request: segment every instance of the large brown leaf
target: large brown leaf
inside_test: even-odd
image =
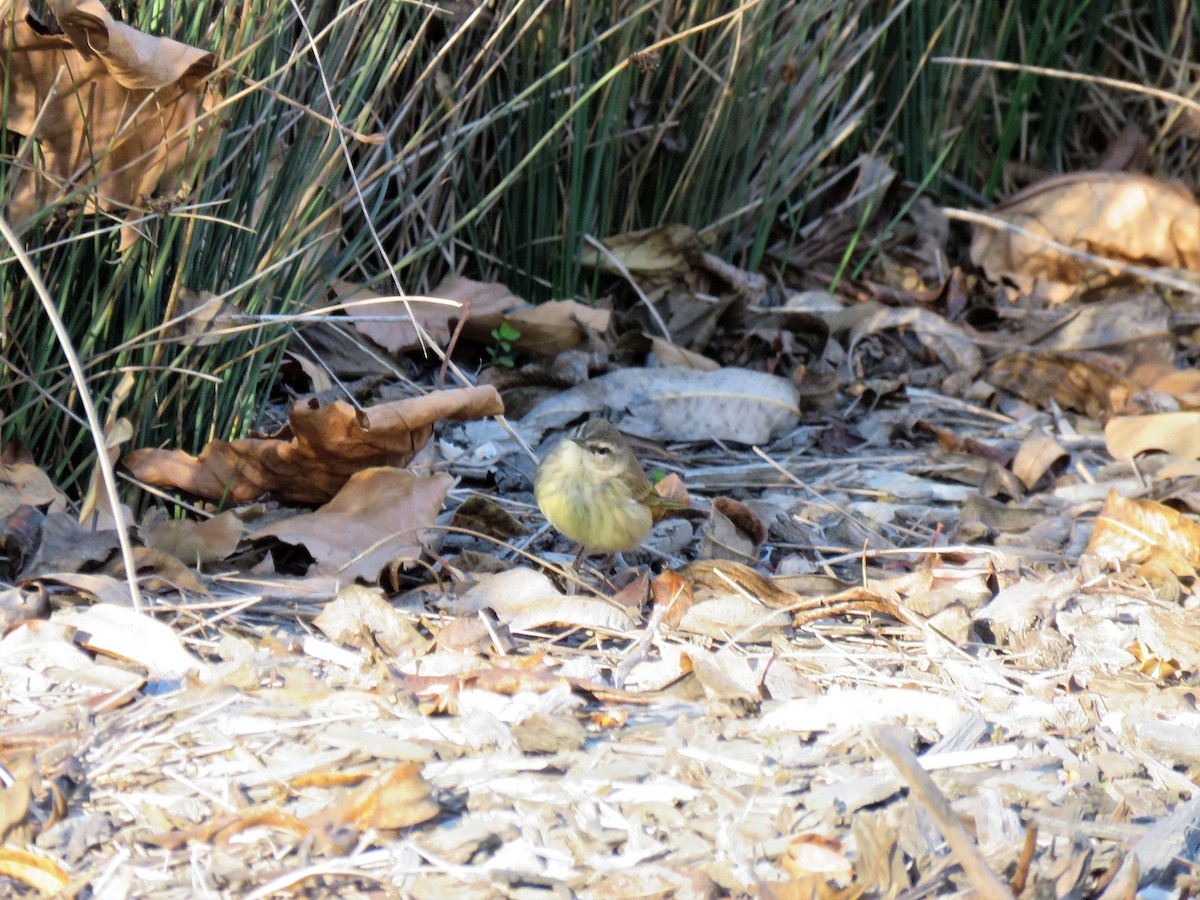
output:
[[[1200,271],[1200,207],[1188,191],[1176,184],[1138,174],[1110,172],[1079,172],[1044,180],[1027,188],[1002,203],[991,214],[1022,229],[1016,233],[992,227],[977,227],[970,251],[972,260],[983,268],[991,280],[1009,279],[1026,292],[1040,285],[1046,297],[1061,301],[1096,271],[1097,265],[1063,251],[1063,246],[1121,262]]]
[[[433,524],[455,479],[445,472],[425,478],[400,469],[380,467],[365,470],[352,476],[335,498],[316,511],[273,522],[254,533],[256,537],[274,536],[288,543],[304,545],[317,562],[312,574],[329,574],[351,579],[357,577],[374,580],[385,566],[395,561],[415,559],[421,554],[424,529]]]
[[[158,487],[179,488],[209,499],[243,503],[268,494],[278,499],[306,503],[322,503],[331,499],[354,473],[376,466],[404,467],[432,436],[434,423],[444,418],[466,420],[501,414],[504,409],[498,393],[490,385],[444,391],[375,406],[361,412],[341,400],[325,406],[311,400],[296,401],[289,413],[290,426],[273,437],[210,442],[197,457],[177,450],[143,449],[130,452],[122,462],[139,478]]]
[[[41,167],[19,166],[14,171],[15,184],[8,215],[20,226],[87,173],[95,176],[95,192],[89,199],[87,208],[119,212],[130,220],[140,216],[145,198],[173,194],[196,160],[208,157],[216,144],[210,118],[204,115],[213,103],[199,84],[216,66],[214,54],[165,38],[145,34],[113,19],[99,0],[52,0],[50,5],[64,33],[56,33],[32,17],[27,0],[17,0],[15,11],[11,3],[0,1],[0,66],[9,86],[4,124],[11,131],[38,141]],[[128,224],[122,229],[121,250],[130,247],[138,235]]]

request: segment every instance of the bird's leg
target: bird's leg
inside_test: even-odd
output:
[[[587,552],[587,548],[581,544],[571,564],[567,567],[571,577],[566,579],[564,587],[567,595],[572,596],[577,593],[577,582],[581,575],[581,563]]]

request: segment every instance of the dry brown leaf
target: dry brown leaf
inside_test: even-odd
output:
[[[439,813],[440,807],[434,798],[432,786],[422,777],[420,764],[408,762],[396,765],[380,775],[374,777],[328,808],[304,820],[308,826],[330,832],[351,827],[359,832],[369,829],[393,831],[426,821]]]
[[[361,412],[341,400],[324,406],[310,400],[298,400],[289,411],[289,426],[274,437],[210,442],[198,458],[181,451],[146,449],[132,451],[122,462],[138,477],[158,487],[180,488],[209,499],[245,504],[265,494],[293,502],[320,503],[330,500],[354,473],[370,467],[405,466],[432,435],[434,423],[446,418],[463,420],[501,414],[504,410],[496,389],[484,386],[443,391],[371,407]]]
[[[65,609],[55,614],[53,621],[69,625],[76,629],[76,640],[87,649],[137,663],[145,668],[153,678],[177,678],[196,671],[204,677],[210,670],[210,665],[186,650],[177,632],[169,626],[127,607],[101,603],[90,606]]]
[[[37,466],[27,463],[15,463],[10,465],[0,464],[0,519],[11,515],[20,505],[39,506],[51,504],[53,509],[60,510],[66,508],[66,497],[53,486],[48,475]]]
[[[588,735],[582,724],[576,718],[540,712],[536,712],[523,718],[512,726],[510,733],[515,744],[523,754],[548,754],[569,753],[581,750],[588,740]]]
[[[701,265],[705,248],[703,241],[693,228],[678,224],[670,224],[661,227],[623,234],[604,239],[602,243],[609,253],[604,253],[591,246],[585,246],[580,255],[580,262],[585,266],[599,268],[603,271],[622,275],[620,268],[612,262],[614,256],[631,275],[659,279],[673,280]]]
[[[1070,293],[1060,287],[1076,285],[1085,280],[1097,267],[1036,239],[1040,236],[1096,255],[1144,265],[1200,270],[1200,208],[1190,193],[1178,185],[1139,174],[1107,172],[1082,172],[1048,179],[1023,190],[996,209],[992,214],[1033,234],[1019,234],[977,225],[971,248],[971,260],[982,267],[992,281],[1010,280],[1029,293],[1039,281],[1045,284],[1050,299],[1062,299]]]
[[[491,332],[506,322],[521,335],[513,341],[514,350],[525,353],[552,357],[578,346],[584,341],[587,331],[603,334],[608,330],[611,314],[609,310],[595,308],[570,300],[543,303],[535,306],[527,306],[504,314],[492,313],[474,316],[464,324],[464,335],[480,343],[493,343]]]
[[[1200,631],[1197,610],[1172,603],[1171,605],[1149,606],[1139,613],[1139,637],[1159,658],[1166,657],[1166,662],[1174,662],[1176,669],[1181,668],[1191,673],[1200,672]]]
[[[1200,561],[1200,525],[1173,509],[1155,501],[1124,498],[1111,490],[1096,522],[1086,551],[1114,565],[1139,564],[1153,560],[1164,564],[1176,575],[1195,578]]]
[[[19,505],[2,519],[3,528],[0,532],[0,545],[3,549],[5,558],[4,571],[10,577],[26,568],[29,561],[37,551],[42,540],[42,527],[46,517],[31,505]]]
[[[796,626],[850,612],[882,612],[911,625],[911,618],[897,602],[912,576],[876,587],[853,586],[836,593],[805,596],[782,587],[772,579],[747,565],[725,560],[701,560],[684,567],[679,573],[690,580],[694,603],[678,627],[717,638],[756,641],[768,639],[773,630],[789,619]],[[916,583],[927,587],[928,575],[916,572]]]
[[[695,588],[706,588],[718,592],[736,591],[752,598],[766,606],[779,609],[792,606],[802,598],[793,592],[777,585],[772,579],[751,567],[734,562],[718,560],[701,560],[685,566],[681,573],[688,578]]]
[[[550,667],[540,653],[525,658],[511,657],[500,660],[494,665],[488,666],[480,659],[466,662],[470,668],[442,675],[399,674],[398,679],[403,686],[421,699],[420,707],[423,714],[430,715],[456,712],[458,695],[462,690],[470,689],[510,696],[522,693],[537,694],[560,690],[565,682],[564,678]],[[462,666],[462,659],[456,655],[451,664]],[[430,667],[437,666],[437,656],[429,658]]]
[[[42,517],[34,511],[30,511],[27,522],[24,515],[19,519],[11,517],[8,524],[13,527],[23,526],[28,532],[27,539],[36,540],[36,547],[20,573],[22,579],[38,578],[47,573],[71,573],[106,560],[119,547],[116,532],[110,529],[97,530],[80,525],[73,515],[57,512]]]
[[[288,783],[291,787],[300,788],[315,787],[319,788],[338,787],[352,787],[361,784],[371,776],[369,772],[365,771],[348,772],[339,770],[325,770],[321,771],[308,772],[289,779]]]
[[[524,660],[517,660],[515,664],[505,665],[496,665],[478,669],[463,678],[464,686],[480,690],[511,696],[527,692],[542,693],[556,689],[564,682],[563,677],[547,665],[546,660],[539,654]]]
[[[105,527],[114,527],[118,521],[132,523],[132,513],[123,503],[118,511],[114,511],[102,477],[100,467],[94,466],[88,488],[80,505],[79,518],[81,522],[89,522]],[[115,464],[124,446],[133,437],[133,426],[127,418],[117,416],[118,409],[129,396],[136,382],[131,371],[125,371],[110,400],[110,409],[104,426],[106,453],[111,463]]]
[[[528,534],[528,529],[503,507],[491,499],[476,494],[465,499],[455,510],[451,523],[451,527],[465,529],[504,540]]]
[[[649,336],[651,342],[652,352],[661,365],[695,369],[702,371],[712,371],[720,368],[720,364],[716,361],[693,351],[676,345],[660,337]]]
[[[821,881],[832,880],[845,887],[854,878],[854,865],[847,856],[841,842],[836,839],[814,834],[794,836],[789,842],[780,866],[788,875],[795,879],[815,877]]]
[[[740,527],[741,523],[732,521],[721,507],[714,503],[710,512],[708,520],[702,525],[700,555],[706,559],[733,560],[752,564],[756,561],[755,546],[752,538]]]
[[[1179,369],[1168,363],[1143,362],[1136,365],[1129,372],[1130,380],[1144,388],[1173,398],[1179,402],[1181,408],[1190,410],[1200,408],[1200,370],[1193,368]],[[1173,353],[1173,349],[1168,349],[1167,354]]]
[[[334,601],[326,606],[312,623],[331,640],[347,646],[371,649],[376,645],[391,657],[403,656],[410,658],[424,649],[429,643],[402,614],[385,601],[382,590],[351,584],[342,590]]]
[[[210,155],[217,141],[212,119],[204,115],[214,104],[200,83],[215,69],[215,55],[166,38],[145,34],[114,20],[100,0],[53,0],[50,5],[64,33],[56,34],[32,17],[27,0],[20,0],[0,21],[0,46],[7,50],[8,82],[13,85],[7,100],[6,128],[36,140],[41,148],[42,169],[21,168],[8,213],[18,225],[34,216],[68,186],[80,183],[80,172],[95,174],[96,190],[87,208],[112,211],[131,220],[141,215],[144,198],[174,194],[181,185],[181,176]],[[126,249],[137,240],[137,232],[129,225],[122,228],[121,249]]]
[[[129,667],[113,665],[106,659],[98,660],[75,643],[78,636],[74,627],[56,617],[48,620],[31,621],[7,634],[2,640],[4,667],[11,673],[13,666],[24,666],[33,671],[52,674],[57,696],[66,696],[75,690],[83,690],[92,694],[85,704],[92,714],[115,708],[125,700],[135,699],[146,680],[140,673],[136,673]],[[0,740],[0,747],[12,745],[6,740]],[[8,735],[10,741],[16,735],[10,731]],[[47,726],[52,730],[57,726],[52,723]]]
[[[434,632],[434,640],[439,649],[457,652],[467,652],[481,650],[492,645],[495,628],[489,628],[479,615],[454,617],[447,622],[443,619],[430,627]]]
[[[682,479],[677,473],[669,473],[654,485],[656,491],[661,497],[675,501],[687,507],[690,503],[690,497]],[[655,509],[656,519],[661,517],[667,511]]]
[[[243,534],[243,523],[230,511],[226,511],[206,520],[195,522],[190,520],[172,519],[141,527],[142,540],[150,547],[171,555],[189,565],[198,566],[225,559],[235,552]]]
[[[617,707],[598,710],[589,715],[589,720],[600,729],[615,729],[623,727],[628,721],[629,713],[627,709]]]
[[[273,522],[252,532],[256,538],[273,536],[287,543],[303,545],[316,561],[312,574],[337,575],[348,580],[360,577],[370,581],[376,579],[383,568],[394,561],[417,559],[422,552],[426,529],[435,521],[454,478],[444,472],[423,478],[402,469],[379,467],[358,472],[351,476],[334,498],[316,511]]]
[[[1178,412],[1141,416],[1115,417],[1105,425],[1105,437],[1108,450],[1115,459],[1130,459],[1142,452],[1154,450],[1161,451],[1186,459],[1200,459],[1200,412]]]
[[[247,829],[258,826],[264,826],[291,833],[299,837],[307,837],[310,832],[309,827],[294,815],[283,811],[272,805],[259,805],[234,812],[217,815],[191,828],[145,837],[146,842],[163,848],[172,849],[184,846],[193,841],[220,846],[226,845],[231,839]]]
[[[767,526],[757,514],[748,506],[742,502],[729,497],[717,497],[712,504],[714,510],[719,510],[739,531],[747,536],[754,546],[759,546],[766,541],[768,533]]]
[[[1179,661],[1175,659],[1163,659],[1149,646],[1140,639],[1136,639],[1130,646],[1123,649],[1137,660],[1137,669],[1141,674],[1146,675],[1156,681],[1162,683],[1172,680],[1178,673],[1181,667]]]
[[[70,875],[58,862],[41,854],[9,846],[0,847],[0,874],[17,880],[40,892],[44,896],[58,896],[70,882]]]
[[[289,349],[285,355],[287,362],[297,364],[308,381],[308,389],[311,394],[318,396],[325,395],[334,388],[333,375],[330,369],[330,355],[322,353],[319,361],[313,357],[300,353],[293,349]],[[361,353],[361,348],[355,347],[356,353]]]
[[[610,600],[635,615],[638,614],[650,595],[651,572],[647,566],[636,566],[618,573],[609,579],[609,585],[613,590]]]
[[[103,603],[119,606],[130,606],[132,602],[128,586],[123,580],[119,580],[107,575],[69,572],[49,572],[38,575],[38,579],[63,584],[83,594],[90,595]]]
[[[444,345],[450,340],[454,321],[499,313],[524,302],[500,284],[479,282],[453,275],[443,280],[431,293],[429,298],[410,298],[406,305],[402,297],[382,293],[341,280],[334,281],[333,291],[339,303],[349,304],[346,311],[358,331],[392,353],[421,347],[421,340],[413,323],[414,318],[438,345]],[[433,303],[433,299],[451,301],[447,303]],[[383,316],[393,321],[378,321]]]
[[[681,656],[685,671],[690,671],[696,678],[710,701],[736,701],[746,703],[758,703],[762,698],[760,679],[751,669],[744,657],[731,653],[713,653],[698,647],[690,646],[683,649]]]
[[[675,623],[680,630],[705,635],[715,639],[754,642],[765,640],[792,621],[790,615],[776,609],[800,598],[778,587],[767,577],[740,563],[723,560],[704,560],[688,565],[678,572],[666,573],[655,581],[654,594],[656,604],[669,604],[664,619],[668,624]],[[684,577],[689,582],[686,587],[675,582],[676,577]],[[660,589],[659,584],[668,574],[672,576]]]
[[[652,581],[651,594],[655,606],[664,608],[662,621],[671,628],[677,627],[685,614],[694,602],[691,580],[681,574],[668,569]]]
[[[518,567],[488,576],[469,589],[458,601],[455,611],[460,614],[479,611],[485,608],[491,609],[504,624],[514,631],[527,631],[550,625],[560,625],[624,633],[632,627],[634,620],[630,613],[618,605],[606,600],[590,597],[565,595],[543,574],[527,567]]]
[[[1136,293],[1119,293],[1094,302],[1062,308],[1054,312],[1049,325],[1045,314],[1031,318],[1023,329],[1012,336],[1013,344],[1041,352],[1101,352],[1131,365],[1141,360],[1170,359],[1174,346],[1171,308],[1161,296],[1149,289]]]
[[[998,360],[987,373],[986,379],[996,387],[1013,393],[1039,408],[1047,408],[1051,400],[1066,409],[1082,412],[1093,418],[1100,418],[1127,408],[1138,388],[1122,374],[1120,362],[1097,355],[1046,353],[1019,353]]]
[[[0,756],[0,761],[7,773],[7,781],[0,785],[3,801],[0,805],[0,844],[14,844],[26,842],[30,836],[29,808],[32,799],[35,770],[33,750],[27,749],[9,750],[5,750]]]
[[[844,375],[849,378],[849,369],[855,357],[855,349],[858,343],[870,334],[893,329],[909,329],[923,345],[936,354],[949,372],[972,379],[981,369],[983,364],[982,353],[976,343],[963,328],[928,310],[918,307],[895,308],[881,307],[856,323],[849,335]]]
[[[737,592],[726,592],[705,591],[698,592],[694,603],[682,616],[677,627],[681,631],[705,636],[714,640],[744,643],[756,643],[768,641],[782,628],[790,624],[792,620],[788,614],[765,607],[753,598]]]
[[[1065,466],[1070,457],[1055,438],[1039,430],[1034,430],[1022,443],[1012,465],[1013,472],[1027,489],[1032,489],[1048,471],[1060,465]]]
[[[235,323],[231,316],[239,311],[235,305],[208,291],[198,291],[182,286],[173,306],[170,327],[166,329],[165,335],[187,346],[208,346],[222,341],[225,336],[219,332]]]
[[[209,598],[210,593],[196,574],[189,567],[169,553],[146,547],[133,547],[133,555],[139,583],[144,589],[154,592],[177,591]],[[115,557],[99,571],[119,579],[125,574],[123,559]]]
[[[523,300],[510,292],[504,285],[494,282],[480,282],[457,275],[447,275],[431,292],[432,296],[471,305],[473,312],[472,319],[490,310],[509,308],[523,304]]]
[[[1055,613],[1077,594],[1080,588],[1078,580],[1072,577],[1058,576],[1041,581],[1026,579],[1003,588],[994,598],[975,613],[975,619],[989,623],[989,628],[998,641],[1006,643],[1027,632],[1035,625],[1052,621]]]

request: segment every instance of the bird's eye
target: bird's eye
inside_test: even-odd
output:
[[[590,449],[595,454],[601,456],[605,456],[611,453],[611,448],[605,445],[597,444],[593,444]]]

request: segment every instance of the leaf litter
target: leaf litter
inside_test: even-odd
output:
[[[198,457],[150,447],[125,454],[124,465],[145,483],[195,495],[199,520],[146,515],[137,526],[149,611],[132,611],[127,587],[106,568],[115,544],[100,522],[63,516],[64,498],[28,462],[4,457],[4,593],[0,594],[0,876],[17,889],[158,897],[299,895],[508,896],[814,897],[1044,894],[1130,898],[1139,889],[1191,890],[1200,828],[1197,604],[1193,595],[1198,561],[1192,301],[1067,262],[1096,212],[1134,203],[1156,227],[1106,222],[1104,252],[1154,265],[1195,268],[1193,204],[1155,180],[1080,173],[1014,199],[1000,213],[1024,232],[979,231],[970,251],[987,275],[1025,288],[996,302],[994,326],[972,325],[963,297],[997,297],[974,270],[947,269],[949,232],[918,204],[909,243],[888,243],[865,277],[835,293],[768,290],[767,280],[714,257],[691,229],[674,226],[597,241],[585,259],[612,280],[614,302],[596,308],[571,300],[530,308],[501,285],[452,279],[432,293],[455,303],[421,309],[420,326],[478,365],[496,361],[492,385],[445,391],[433,362],[419,396],[387,397],[378,385],[332,403],[300,398],[280,433],[209,445]],[[544,452],[568,426],[596,413],[616,421],[652,472],[692,506],[659,522],[625,568],[570,564],[574,551],[544,526],[531,497],[529,444]],[[375,302],[352,313],[361,338],[395,354],[413,346],[416,327],[380,296],[340,284],[340,295]],[[511,346],[488,354],[498,332]]]

